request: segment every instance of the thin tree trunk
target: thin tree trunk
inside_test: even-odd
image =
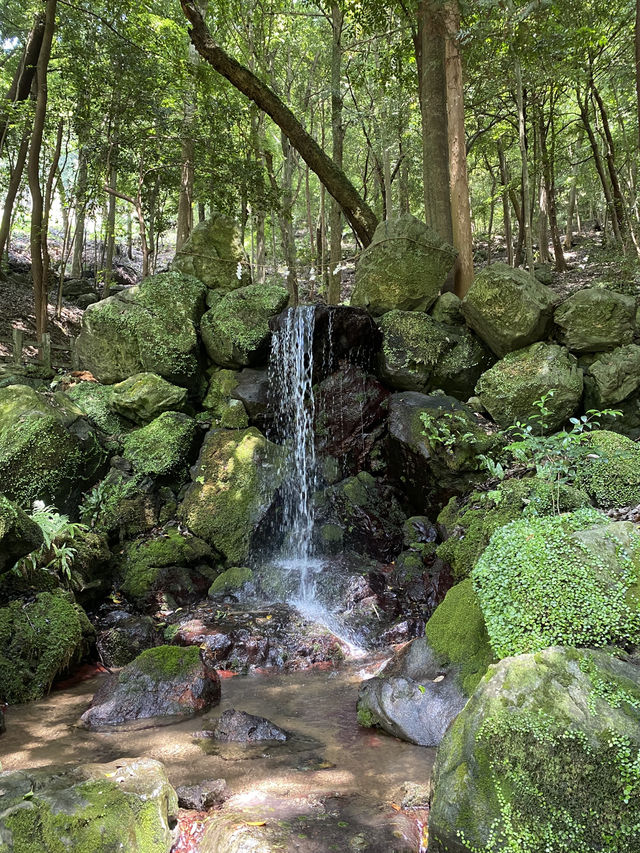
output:
[[[613,139],[608,119],[608,112],[592,77],[590,80],[591,90],[600,111],[606,145],[606,159],[612,190],[613,200],[616,216],[621,234],[628,230],[627,207],[621,188],[615,163],[615,151]]]
[[[636,0],[635,7],[635,28],[634,32],[635,52],[635,73],[636,95],[636,104],[638,127],[638,136],[640,145],[640,0]]]
[[[103,296],[108,298],[110,291],[110,287],[112,276],[113,259],[115,252],[115,236],[116,216],[117,208],[116,201],[118,197],[116,193],[117,181],[117,166],[116,161],[117,153],[117,145],[112,147],[110,154],[110,163],[108,172],[109,176],[109,183],[104,187],[109,196],[106,223],[105,246],[106,247],[102,272],[104,285]]]
[[[59,161],[61,152],[64,127],[64,121],[60,119],[57,130],[55,147],[47,178],[43,203],[43,210],[41,234],[41,248],[43,263],[43,275],[44,279],[48,284],[50,265],[50,255],[48,247],[48,229],[50,213],[53,198],[54,184],[55,178],[59,168]]]
[[[550,98],[550,121],[552,137],[552,148],[550,153],[547,143],[547,136],[548,130],[544,122],[544,117],[541,109],[539,118],[540,124],[540,150],[542,165],[542,172],[551,236],[555,259],[555,269],[560,272],[565,271],[566,266],[558,224],[554,168],[553,163],[555,151],[555,142],[553,142],[553,117],[554,103],[552,90]]]
[[[507,261],[509,265],[513,267],[514,261],[512,229],[509,202],[509,177],[507,164],[503,146],[502,139],[499,139],[497,145],[499,161],[502,190],[503,217],[504,223],[505,239],[507,251]]]
[[[0,266],[5,252],[9,250],[9,237],[15,200],[21,183],[28,152],[31,132],[30,126],[26,123],[14,166],[10,176],[3,211],[3,215],[0,224]]]
[[[88,177],[87,161],[84,149],[81,149],[79,153],[76,200],[76,224],[72,265],[71,274],[72,278],[79,279],[82,277],[83,265],[83,255],[85,227],[87,184]]]
[[[332,41],[331,68],[331,116],[332,138],[332,157],[335,164],[342,170],[343,164],[344,130],[342,120],[343,102],[341,88],[342,66],[342,40],[343,17],[342,10],[336,1],[331,3]],[[341,209],[337,200],[332,198],[330,212],[330,243],[328,303],[334,305],[339,304],[341,295],[342,225]]]
[[[10,87],[5,96],[3,105],[0,110],[0,154],[3,149],[8,129],[11,123],[13,107],[16,103],[25,101],[29,98],[36,73],[37,65],[45,32],[46,12],[37,14],[26,42],[22,58],[16,71]]]

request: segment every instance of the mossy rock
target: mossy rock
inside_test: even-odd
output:
[[[481,376],[476,386],[476,394],[493,419],[502,427],[507,427],[519,422],[528,423],[540,412],[534,403],[552,391],[545,404],[550,411],[546,417],[547,429],[551,431],[561,426],[579,407],[583,391],[583,373],[576,360],[566,349],[555,344],[535,343],[528,347],[508,354],[489,370]]]
[[[425,631],[426,639],[442,666],[455,667],[458,671],[457,678],[464,693],[469,696],[473,693],[494,657],[489,641],[485,621],[476,596],[471,579],[466,579],[450,589],[427,623]]]
[[[455,261],[457,253],[453,247],[445,242],[431,228],[408,213],[399,217],[382,222],[377,227],[371,243],[362,254],[356,269],[355,286],[350,305],[366,308],[375,316],[397,309],[404,311],[426,311],[436,299]]]
[[[0,480],[5,496],[25,507],[37,499],[61,507],[96,475],[103,463],[104,455],[93,430],[83,418],[83,412],[63,394],[45,396],[26,386],[9,386],[0,390]]]
[[[215,214],[194,228],[188,240],[177,254],[172,266],[174,270],[195,277],[201,281],[210,289],[224,291],[231,291],[251,284],[250,266],[242,244],[239,228],[233,220],[220,214]]]
[[[640,848],[640,791],[636,761],[640,743],[640,675],[637,667],[604,653],[554,647],[540,652],[508,658],[491,667],[479,687],[446,734],[438,750],[433,774],[429,821],[429,853],[465,853],[482,850],[516,850],[521,853],[580,851],[584,853],[633,853]]]
[[[573,294],[555,310],[554,320],[560,331],[560,341],[572,352],[596,352],[612,350],[619,346],[631,343],[636,325],[636,300],[632,296],[615,292],[604,288],[585,288]]]
[[[4,496],[0,494],[0,572],[10,569],[17,560],[40,547],[43,542],[43,535],[39,526],[19,507]]]
[[[83,410],[88,420],[108,435],[119,435],[128,431],[133,428],[133,424],[113,410],[111,404],[113,393],[113,386],[87,381],[82,381],[68,389],[67,396]]]
[[[197,424],[195,420],[181,413],[175,412],[164,412],[149,424],[127,435],[123,443],[124,447],[123,455],[132,463],[135,473],[169,479],[185,475],[194,451],[197,434]]]
[[[202,339],[208,354],[212,361],[223,367],[234,368],[260,364],[266,361],[270,336],[269,319],[277,315],[287,306],[289,298],[288,291],[283,287],[271,285],[251,285],[227,294],[214,305],[202,318],[201,329]]]
[[[243,586],[253,580],[253,574],[250,568],[244,567],[232,567],[218,576],[211,585],[208,592],[209,596],[214,597],[240,591]]]
[[[196,537],[183,535],[175,528],[170,528],[166,535],[156,538],[136,541],[126,546],[121,561],[122,590],[127,597],[138,601],[146,598],[162,580],[164,574],[161,570],[171,567],[187,567],[209,562],[213,556],[210,546],[202,540]]]
[[[3,811],[0,817],[0,852],[5,853],[61,853],[114,853],[125,850],[129,853],[168,853],[175,841],[178,810],[177,797],[160,762],[145,758],[125,758],[108,764],[87,764],[71,768],[67,765],[7,772],[0,775],[3,793]]]
[[[483,269],[475,278],[462,303],[462,311],[468,324],[491,349],[495,354],[501,357],[512,351],[518,350],[544,338],[549,330],[556,299],[555,294],[533,276],[522,270],[514,269],[503,263],[495,263]]]
[[[142,372],[152,372],[175,384],[195,389],[199,383],[200,362],[197,324],[204,308],[205,285],[195,279],[175,273],[164,273],[144,280],[140,285],[91,305],[84,313],[77,345],[80,364],[104,384],[114,384]]]
[[[615,507],[634,506],[640,504],[640,446],[625,436],[606,430],[596,430],[585,436],[582,446],[583,454],[578,465],[577,482],[591,497],[596,505],[604,509]]]
[[[459,297],[450,291],[440,294],[436,300],[430,311],[431,315],[437,322],[453,326],[458,325],[463,325],[465,322],[462,312],[461,301]]]
[[[640,345],[630,344],[615,349],[611,352],[598,356],[589,367],[585,381],[587,405],[598,409],[614,407],[628,398],[640,388]]]
[[[0,610],[0,698],[11,704],[21,703],[40,698],[48,692],[56,676],[67,670],[72,663],[79,661],[87,647],[87,641],[94,633],[84,612],[75,603],[71,594],[61,590],[39,593],[33,601],[27,603],[17,600]]]
[[[254,533],[265,517],[283,480],[285,450],[270,442],[254,427],[243,430],[212,430],[206,436],[192,483],[179,510],[179,518],[193,533],[206,541],[224,556],[232,566],[246,563]]]
[[[130,475],[113,467],[104,479],[85,495],[80,508],[80,516],[83,522],[91,525],[100,533],[110,536],[117,533],[120,541],[132,538],[151,529],[158,524],[158,498],[150,489],[149,481],[139,475]]]
[[[185,405],[187,394],[187,390],[171,384],[161,377],[151,373],[139,373],[113,386],[110,401],[110,407],[123,417],[137,424],[147,424],[166,411],[181,411]]]
[[[220,426],[226,428],[244,428],[248,426],[248,417],[244,405],[240,400],[230,398],[238,386],[239,376],[236,371],[228,369],[211,369],[207,393],[202,402],[202,407],[214,426]]]
[[[500,483],[495,491],[474,492],[466,498],[453,497],[437,518],[447,537],[437,548],[437,555],[451,566],[455,578],[460,580],[468,576],[496,530],[524,515],[541,516],[574,510],[591,504],[587,492],[563,484],[558,486],[536,478],[526,478],[521,480],[513,479]]]
[[[637,643],[640,639],[640,536],[631,522],[610,522],[607,517],[593,509],[582,509],[564,515],[521,519],[502,527],[495,532],[471,574],[486,623],[491,645],[497,658],[534,651],[556,644],[591,646]]]

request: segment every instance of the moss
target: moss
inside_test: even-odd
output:
[[[371,711],[371,710],[359,704],[357,711],[357,720],[359,725],[365,728],[371,728],[377,725],[377,720]]]
[[[246,414],[244,407],[240,401],[231,401],[230,396],[237,386],[238,382],[238,375],[236,371],[225,369],[216,369],[211,374],[207,393],[201,405],[206,411],[215,425],[231,428],[241,428],[249,424],[240,422],[243,414],[246,422]],[[233,403],[240,403],[241,412],[234,407],[229,406]],[[235,419],[238,423],[228,421]]]
[[[124,455],[132,464],[137,473],[158,477],[176,474],[187,467],[189,457],[195,440],[197,425],[193,419],[176,412],[165,412],[146,426],[132,432],[124,439]]]
[[[97,531],[109,535],[119,531],[121,540],[134,537],[157,525],[157,514],[152,497],[142,486],[142,475],[136,475],[132,477],[116,469],[112,469],[104,479],[85,495],[79,510],[82,521],[95,527]]]
[[[161,574],[160,570],[167,567],[190,565],[211,557],[211,548],[204,542],[198,538],[183,536],[176,528],[171,528],[166,536],[133,543],[126,548],[122,560],[123,593],[132,598],[139,599],[149,593]]]
[[[460,680],[462,688],[467,695],[471,695],[479,683],[482,677],[493,660],[493,656],[483,616],[475,594],[471,580],[467,579],[451,588],[428,622],[425,631],[430,646],[443,663],[460,667]]]
[[[239,590],[244,584],[252,581],[253,575],[251,569],[244,567],[232,567],[218,576],[211,585],[209,589],[209,595],[214,596],[219,594],[231,592]]]
[[[626,437],[607,430],[597,430],[589,434],[585,439],[583,446],[586,452],[583,456],[578,468],[577,482],[588,492],[598,506],[605,508],[627,506],[640,504],[640,446]]]
[[[60,590],[42,592],[30,603],[15,601],[0,610],[0,696],[11,704],[23,702],[39,698],[48,692],[55,677],[67,669],[74,660],[78,660],[84,649],[84,639],[92,630],[84,612],[74,603],[71,595]]]
[[[170,645],[165,645],[149,649],[137,656],[130,666],[133,672],[147,674],[152,680],[160,682],[169,680],[179,677],[187,678],[188,672],[201,668],[200,653],[198,646],[189,646],[185,647]]]
[[[68,390],[67,395],[83,409],[89,419],[104,432],[110,435],[118,435],[132,428],[132,424],[112,410],[113,387],[93,382],[81,382]]]
[[[137,374],[112,387],[111,407],[125,418],[138,424],[146,424],[165,411],[182,411],[186,402],[187,390],[172,384],[156,374],[146,372]]]
[[[139,286],[135,299],[136,303],[155,313],[181,317],[197,324],[204,312],[206,292],[206,288],[196,277],[173,271],[157,274],[144,279]]]

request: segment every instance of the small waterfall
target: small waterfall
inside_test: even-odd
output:
[[[313,339],[315,319],[315,306],[304,306],[288,309],[281,329],[273,334],[269,374],[270,397],[276,416],[276,429],[279,436],[290,447],[289,470],[283,492],[285,543],[282,556],[300,576],[299,597],[304,600],[313,599],[313,530],[314,524],[313,501],[316,477],[316,462],[314,436],[314,416],[315,412],[312,382],[313,368]]]

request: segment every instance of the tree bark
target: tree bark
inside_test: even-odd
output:
[[[591,75],[590,82],[591,90],[597,104],[601,116],[606,146],[606,159],[612,190],[613,202],[620,232],[623,234],[627,228],[626,202],[623,196],[615,163],[615,152],[613,138],[610,128],[607,109]]]
[[[638,136],[640,145],[640,0],[636,0],[635,7],[635,28],[634,32],[635,52],[635,73],[636,95],[636,103],[638,126]]]
[[[331,115],[332,137],[332,158],[337,167],[343,169],[344,128],[342,122],[343,102],[341,88],[342,64],[342,42],[343,14],[337,2],[333,2],[331,6],[332,40],[331,69]],[[335,305],[340,302],[342,276],[340,267],[342,258],[342,222],[340,205],[335,198],[331,200],[330,217],[330,235],[328,304]]]
[[[33,25],[28,37],[20,63],[16,71],[10,87],[5,96],[5,102],[0,113],[0,153],[2,152],[8,129],[11,123],[11,111],[14,104],[28,99],[31,92],[32,86],[36,73],[37,64],[45,31],[46,14],[41,12],[36,15]]]
[[[14,166],[12,171],[10,177],[4,204],[2,219],[0,223],[0,265],[5,252],[9,250],[9,238],[14,205],[20,186],[29,148],[30,135],[31,131],[29,124],[26,124]]]
[[[554,104],[552,91],[550,105],[551,114],[550,123],[552,130],[552,148],[550,153],[547,143],[548,129],[545,125],[542,110],[540,114],[540,147],[544,187],[546,198],[551,236],[555,259],[555,269],[560,272],[567,270],[558,223],[554,166],[555,143],[553,141],[553,116]]]
[[[329,192],[339,203],[347,219],[362,242],[366,245],[370,242],[377,225],[377,218],[344,173],[327,155],[313,138],[303,127],[293,113],[273,91],[254,74],[221,49],[215,42],[198,9],[195,0],[181,0],[182,9],[191,24],[190,33],[191,40],[201,56],[236,88],[248,97],[277,124],[303,159],[316,174]]]
[[[510,267],[514,265],[513,242],[511,220],[509,204],[509,177],[502,139],[498,139],[497,145],[500,169],[500,175],[502,187],[502,198],[505,239],[507,251],[507,261]]]
[[[76,222],[71,273],[72,278],[79,279],[82,277],[83,265],[83,257],[85,226],[87,185],[88,176],[87,169],[87,161],[84,149],[81,149],[79,153],[75,205],[75,214]]]

